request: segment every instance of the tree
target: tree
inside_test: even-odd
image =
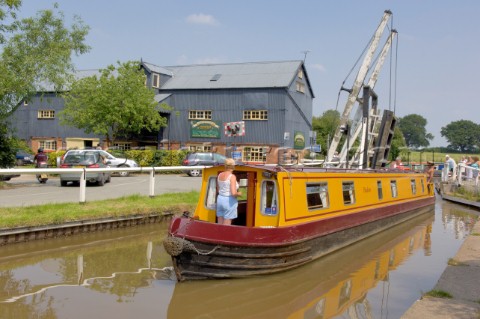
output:
[[[405,151],[406,144],[405,139],[401,130],[398,126],[395,126],[394,130],[394,134],[392,139],[389,156],[392,161],[401,154],[404,149]]]
[[[450,123],[444,127],[441,128],[441,135],[446,138],[449,144],[449,148],[463,152],[471,151],[475,150],[477,145],[480,144],[480,125],[477,124],[469,120],[458,120]]]
[[[312,117],[312,126],[313,130],[317,132],[317,143],[321,145],[322,152],[325,156],[328,150],[327,143],[328,145],[328,137],[332,138],[334,133],[340,122],[340,113],[335,110],[327,110],[319,117]]]
[[[54,10],[45,10],[38,12],[35,17],[17,19],[16,14],[21,5],[21,0],[0,0],[0,120],[4,120],[19,104],[23,100],[43,89],[59,90],[70,82],[73,69],[71,58],[72,53],[81,54],[88,52],[89,48],[84,42],[89,28],[84,25],[80,18],[74,16],[74,21],[70,27],[65,26],[63,13],[58,10],[58,6],[54,5]],[[9,24],[4,23],[5,20],[13,21]]]
[[[398,125],[403,134],[407,147],[413,148],[428,147],[430,143],[429,140],[431,140],[435,137],[431,134],[426,132],[426,128],[427,120],[420,115],[416,114],[411,114],[399,119]]]
[[[80,79],[72,84],[71,90],[63,95],[65,99],[65,108],[59,115],[62,124],[76,127],[83,130],[87,133],[93,133],[105,136],[108,144],[115,141],[118,136],[126,136],[130,134],[138,134],[143,130],[152,131],[157,130],[161,127],[166,126],[166,119],[161,116],[156,108],[157,103],[154,99],[155,92],[145,86],[145,72],[139,68],[139,62],[129,61],[125,63],[118,62],[118,67],[111,65],[100,71],[100,74]]]
[[[46,88],[55,90],[63,87],[69,82],[73,68],[71,57],[72,53],[82,54],[90,49],[84,42],[89,28],[84,25],[80,18],[76,17],[70,27],[65,26],[63,13],[57,10],[59,6],[55,5],[53,10],[44,10],[37,13],[35,17],[18,19],[17,14],[22,4],[22,0],[0,0],[0,129],[0,157],[0,167],[13,165],[15,159],[14,152],[14,139],[6,129],[8,116],[19,106],[22,100],[26,100],[38,91]]]

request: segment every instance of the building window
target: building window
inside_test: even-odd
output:
[[[45,150],[56,150],[57,148],[57,142],[54,140],[42,140],[40,141],[39,142],[39,148],[43,148]]]
[[[416,193],[416,183],[414,179],[412,179],[411,182],[411,190],[413,195],[417,194]]]
[[[273,215],[277,215],[278,211],[277,206],[277,192],[275,182],[267,180],[268,181],[263,181],[262,185],[261,206],[261,210],[262,214],[271,216]]]
[[[212,118],[212,111],[206,110],[190,110],[189,113],[189,120],[211,120]]]
[[[38,119],[51,119],[55,118],[55,111],[53,110],[38,110]]]
[[[296,91],[301,93],[305,93],[305,84],[304,84],[300,82],[296,82]]]
[[[131,143],[113,143],[112,146],[113,149],[122,150],[130,150],[131,148]]]
[[[161,87],[160,86],[160,75],[158,74],[152,74],[152,87],[157,88]]]
[[[354,183],[352,182],[342,182],[343,196],[343,200],[345,205],[350,205],[355,203]]]
[[[398,197],[397,186],[397,184],[395,180],[391,180],[393,181],[390,181],[391,189],[391,194],[392,198],[394,198]]]
[[[266,110],[245,110],[243,113],[243,120],[268,120],[268,111]]]
[[[243,161],[248,162],[265,162],[266,160],[266,152],[267,148],[265,147],[244,147],[243,150]]]
[[[306,185],[307,203],[309,210],[314,210],[324,208],[329,208],[328,187],[327,183],[315,183]]]
[[[383,199],[383,194],[382,183],[381,181],[377,181],[377,187],[378,195],[378,199],[381,200]]]
[[[299,79],[303,79],[304,75],[303,71],[301,68],[298,72],[297,76]]]
[[[190,152],[211,152],[212,148],[211,145],[205,145],[202,144],[198,145],[187,145],[189,153]]]

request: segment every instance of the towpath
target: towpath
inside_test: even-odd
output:
[[[480,318],[480,220],[474,226],[471,233],[465,240],[455,257],[450,260],[449,264],[433,289],[449,293],[453,298],[439,298],[426,296],[415,302],[413,306],[401,317],[402,319],[433,318],[437,319],[448,318],[463,319]],[[451,197],[447,200],[456,201],[454,197]]]

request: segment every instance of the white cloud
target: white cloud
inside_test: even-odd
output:
[[[324,72],[326,72],[326,68],[321,64],[313,64],[306,66],[309,67],[313,69],[317,70],[323,73]]]
[[[213,16],[201,13],[197,14],[193,14],[189,15],[186,19],[187,23],[194,24],[199,24],[206,25],[215,26],[219,25],[219,23]]]

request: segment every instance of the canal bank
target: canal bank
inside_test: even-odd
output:
[[[448,293],[452,298],[445,298],[433,297],[425,295],[420,300],[416,301],[410,309],[403,314],[402,319],[430,318],[448,318],[463,319],[480,318],[480,220],[475,225],[457,253],[449,262],[445,270],[435,286],[432,290]],[[476,208],[480,210],[480,203],[471,201],[445,194],[442,194],[443,199]]]

